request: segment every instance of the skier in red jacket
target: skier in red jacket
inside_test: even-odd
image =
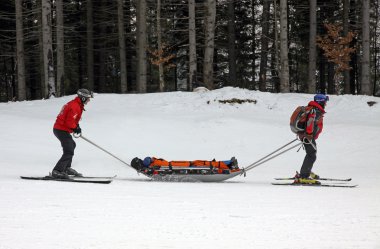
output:
[[[65,179],[69,178],[69,175],[79,176],[83,175],[71,168],[71,164],[76,145],[70,133],[81,134],[81,129],[79,124],[82,114],[84,110],[84,106],[90,102],[90,98],[94,98],[92,92],[86,89],[79,89],[77,93],[78,96],[73,100],[64,105],[61,110],[56,119],[53,130],[54,134],[59,140],[63,149],[63,154],[55,166],[52,172],[52,176],[56,178],[60,178]]]
[[[318,94],[314,96],[314,101],[310,101],[308,106],[312,108],[310,112],[307,117],[305,131],[304,133],[299,135],[299,137],[304,144],[304,147],[306,151],[306,155],[303,162],[300,173],[296,175],[295,179],[295,183],[308,184],[321,184],[316,180],[320,177],[312,172],[313,165],[316,160],[317,149],[316,140],[322,131],[323,127],[323,115],[325,114],[325,110],[326,104],[329,99],[329,97],[323,94]]]

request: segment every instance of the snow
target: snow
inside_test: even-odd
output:
[[[332,188],[277,186],[271,185],[274,177],[292,176],[299,169],[305,155],[304,151],[295,149],[248,172],[246,177],[238,176],[222,183],[154,182],[134,171],[82,139],[76,139],[77,146],[72,168],[88,175],[109,176],[117,174],[117,178],[109,185],[21,180],[18,176],[41,176],[50,172],[61,155],[61,146],[52,133],[52,127],[60,108],[74,96],[46,100],[0,103],[0,152],[0,249],[83,248],[241,248],[376,249],[380,248],[380,167],[379,163],[380,141],[380,99],[373,96],[330,96],[325,117],[325,128],[318,141],[318,157],[313,171],[323,176],[338,178],[352,177],[358,188]],[[240,167],[245,167],[295,138],[288,126],[289,117],[296,105],[306,105],[313,96],[306,94],[275,94],[232,88],[225,88],[208,92],[180,92],[145,94],[96,94],[86,108],[81,123],[84,136],[128,163],[135,157],[156,156],[171,160],[217,159],[227,160],[234,156],[238,159]],[[217,101],[233,98],[257,100],[257,104],[249,103],[238,105],[222,104]],[[370,108],[366,101],[378,101]]]

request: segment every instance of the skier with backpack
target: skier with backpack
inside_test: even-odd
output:
[[[314,100],[309,102],[307,106],[303,106],[297,107],[292,116],[290,120],[290,124],[291,130],[297,134],[299,138],[303,143],[304,148],[306,153],[303,163],[301,167],[300,173],[297,172],[295,177],[294,184],[321,184],[318,180],[319,176],[313,173],[312,170],[315,160],[316,162],[317,147],[316,140],[322,131],[323,127],[323,118],[325,111],[326,104],[329,99],[329,97],[323,94],[318,94],[314,96]]]
[[[66,104],[62,108],[56,119],[53,130],[54,134],[60,142],[63,149],[63,154],[55,166],[51,174],[52,177],[62,179],[68,179],[70,175],[77,176],[83,176],[75,170],[71,168],[72,159],[74,155],[74,152],[76,145],[70,133],[81,134],[81,129],[79,124],[82,114],[84,110],[84,106],[88,104],[91,98],[93,98],[93,93],[86,89],[79,89],[77,92],[77,97]]]

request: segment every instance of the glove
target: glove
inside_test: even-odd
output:
[[[73,130],[74,133],[77,134],[81,134],[81,129],[78,123],[78,126],[74,129]]]

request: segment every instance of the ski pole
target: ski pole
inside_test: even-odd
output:
[[[251,170],[252,169],[260,165],[277,157],[284,153],[293,149],[301,145],[303,143],[301,142],[281,152],[274,155],[275,156],[270,157],[263,161],[261,161],[258,163],[251,165],[246,168],[245,167],[245,171]]]
[[[81,134],[79,134],[75,135],[75,133],[73,134],[75,138],[81,138],[87,142],[93,145],[99,149],[103,151],[116,159],[129,167],[133,168],[134,169],[131,165],[127,163],[118,157],[114,155],[108,151],[101,147],[85,137]]]
[[[289,150],[294,148],[298,146],[303,143],[300,143],[294,146],[289,149],[285,150],[285,151],[280,153],[280,154],[274,156],[269,159],[268,159],[263,162],[262,161],[267,158],[279,151],[293,143],[299,139],[297,138],[293,140],[277,149],[269,154],[258,160],[250,165],[246,167],[245,171],[247,171],[260,165],[288,151]]]

